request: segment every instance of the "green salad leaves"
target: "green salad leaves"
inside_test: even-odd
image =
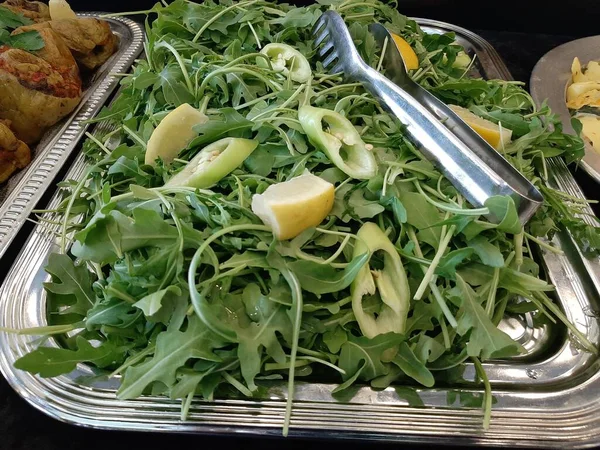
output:
[[[568,227],[585,251],[599,252],[600,232],[577,217],[586,204],[547,186],[546,159],[558,156],[576,162],[584,148],[580,138],[563,134],[558,119],[545,107],[537,109],[521,83],[472,78],[452,34],[429,35],[391,6],[378,1],[326,0],[303,8],[261,0],[192,3],[178,0],[167,6],[158,4],[148,12],[146,55],[122,81],[122,91],[94,120],[110,120],[114,129],[103,128],[83,144],[91,166],[81,180],[63,182],[64,200],[55,212],[41,218],[58,224],[63,253],[51,256],[46,269],[53,280],[47,284],[49,325],[38,333],[57,335],[63,349],[41,348],[17,361],[17,367],[48,377],[67,372],[79,361],[93,365],[98,375],[123,375],[118,397],[125,400],[149,393],[182,400],[184,418],[193,396],[255,395],[273,380],[288,379],[288,412],[284,429],[287,434],[295,382],[302,379],[338,383],[337,395],[353,384],[429,386],[444,380],[471,359],[488,392],[485,405],[490,407],[489,384],[479,361],[517,355],[525,350],[497,327],[505,315],[534,310],[535,321],[565,319],[547,293],[552,290],[535,260],[538,246],[559,253],[547,240],[561,227]],[[341,74],[327,74],[314,51],[310,30],[321,13],[330,7],[342,14],[365,61],[377,68],[381,57],[367,26],[377,20],[408,41],[419,57],[420,67],[410,75],[444,101],[462,106],[514,132],[501,152],[543,192],[546,202],[524,230],[519,224],[510,198],[492,198],[484,208],[472,209],[447,180],[422,156],[401,125],[356,83],[345,83]],[[274,183],[297,177],[307,170],[335,185],[335,204],[326,221],[288,241],[277,241],[250,208],[252,197]],[[259,144],[242,164],[205,190],[167,182],[206,146],[223,138],[253,139]],[[350,124],[370,154],[372,174],[359,178],[344,170],[342,145],[336,164],[318,142],[328,129],[325,122],[316,123],[319,139],[307,135],[299,119],[300,111],[329,110],[337,123]],[[146,145],[154,130],[168,112],[187,102],[209,117],[194,128],[197,135],[172,163],[144,164]],[[271,43],[286,44],[305,57],[311,68],[310,77],[294,77],[265,58],[260,49]],[[597,350],[568,322],[576,339],[589,351]],[[491,212],[504,220],[495,225],[484,219]]]

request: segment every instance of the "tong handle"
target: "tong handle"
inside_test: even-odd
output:
[[[502,172],[514,178],[515,176],[522,177],[522,175],[505,159],[497,154],[495,149],[457,115],[454,111],[432,94],[417,84],[412,82],[404,86],[404,90],[412,96],[453,134],[459,138],[472,152],[486,164],[494,169],[494,172]]]
[[[422,104],[412,95],[398,86],[375,70],[365,64],[363,68],[354,72],[354,78],[363,83],[364,87],[384,104],[386,108],[398,118],[407,128],[408,133],[418,142],[422,145],[421,151],[456,187],[463,196],[472,204],[478,207],[484,206],[485,201],[492,195],[513,195],[513,191],[503,179],[486,164],[463,142],[443,125],[438,117]]]

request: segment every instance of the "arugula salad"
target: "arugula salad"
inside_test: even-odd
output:
[[[82,179],[61,182],[64,198],[58,208],[40,216],[39,222],[55,228],[62,251],[51,254],[46,269],[52,278],[46,285],[49,326],[25,332],[57,337],[63,348],[41,347],[16,361],[16,367],[48,378],[70,372],[81,362],[92,366],[97,376],[122,376],[117,397],[128,400],[148,393],[180,400],[184,419],[195,396],[209,399],[233,394],[251,397],[274,380],[288,380],[285,434],[289,427],[295,383],[303,380],[336,383],[335,394],[356,383],[382,389],[393,384],[432,387],[466,364],[473,364],[485,391],[485,425],[489,424],[492,391],[481,362],[524,353],[523,347],[497,327],[504,316],[531,313],[536,321],[562,321],[579,345],[592,353],[597,350],[566,318],[552,299],[553,287],[545,281],[535,257],[539,247],[561,254],[548,240],[561,228],[568,228],[583,251],[596,255],[600,246],[599,229],[580,220],[586,203],[547,186],[546,158],[561,157],[573,163],[584,155],[581,138],[561,133],[560,121],[545,107],[537,109],[522,83],[469,77],[472,60],[450,34],[427,34],[392,5],[375,0],[322,0],[306,8],[262,0],[192,2],[179,0],[147,10],[145,59],[137,62],[131,74],[122,74],[122,89],[115,101],[94,120],[111,122],[113,128],[101,127],[82,146],[90,165]],[[495,196],[483,208],[473,209],[422,155],[417,144],[408,139],[403,126],[356,83],[345,83],[342,75],[326,73],[313,46],[310,27],[327,8],[341,13],[364,60],[376,69],[385,64],[367,26],[377,20],[401,38],[404,59],[416,61],[409,75],[433,94],[485,124],[499,151],[541,190],[546,202],[523,229],[511,199]],[[491,212],[504,220],[495,225],[484,218]]]

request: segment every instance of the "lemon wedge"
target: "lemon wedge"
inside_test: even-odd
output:
[[[49,13],[52,20],[73,19],[77,18],[77,16],[71,8],[69,4],[66,0],[49,0],[48,6],[49,8]]]
[[[485,140],[496,149],[500,149],[511,141],[512,135],[512,130],[502,128],[498,125],[486,119],[480,117],[465,108],[455,105],[447,105],[476,132]]]
[[[184,103],[166,115],[153,132],[148,142],[145,157],[145,163],[151,165],[156,165],[156,159],[160,157],[166,163],[170,163],[178,154],[182,150],[199,134],[193,130],[194,126],[208,121],[208,117],[188,104]]]
[[[390,33],[404,61],[405,65],[408,70],[414,70],[419,68],[419,61],[417,55],[408,42],[401,37],[393,33]]]
[[[275,184],[268,187],[263,194],[253,195],[251,209],[265,224],[271,228],[276,238],[280,240],[292,239],[308,228],[319,225],[331,211],[334,201],[334,185],[314,175],[307,173],[288,181]]]

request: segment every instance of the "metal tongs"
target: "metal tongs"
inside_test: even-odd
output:
[[[514,200],[520,221],[523,225],[529,220],[543,201],[541,193],[499,153],[447,106],[412,80],[407,73],[402,57],[389,31],[379,23],[371,25],[370,30],[381,48],[385,48],[384,64],[388,78],[366,64],[359,55],[344,21],[337,12],[330,10],[321,15],[313,29],[315,44],[326,68],[330,65],[332,74],[342,72],[348,80],[360,83],[406,126],[411,137],[422,145],[421,151],[451,182],[464,197],[475,207],[483,207],[488,198],[498,195],[508,195]],[[487,219],[497,223],[503,219],[490,214]]]

